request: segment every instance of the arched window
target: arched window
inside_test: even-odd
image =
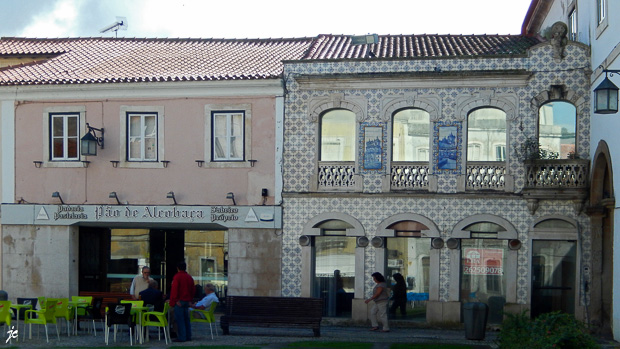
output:
[[[467,157],[468,161],[506,161],[506,112],[496,108],[484,107],[473,111],[469,114],[468,119],[467,142],[468,142]]]
[[[321,118],[321,142],[320,161],[355,161],[355,145],[356,123],[355,114],[349,110],[339,109],[326,112]]]
[[[559,159],[565,159],[574,155],[576,148],[576,107],[570,103],[562,101],[554,101],[542,105],[539,110],[539,117],[538,138],[541,148],[553,153],[557,153]]]
[[[393,144],[392,149],[392,161],[412,162],[419,161],[429,162],[429,141],[430,119],[430,114],[422,109],[404,109],[397,111],[394,115],[393,119],[392,140]]]

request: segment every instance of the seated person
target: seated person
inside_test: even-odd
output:
[[[213,302],[220,303],[215,293],[215,285],[209,283],[204,286],[205,297],[200,301],[196,303],[190,304],[190,310],[192,309],[209,310]],[[197,318],[205,318],[203,313],[197,312],[192,312],[193,316]]]
[[[163,311],[163,297],[162,292],[158,290],[158,282],[152,279],[149,282],[148,288],[145,290],[140,292],[139,295],[140,299],[143,300],[145,305],[151,305],[154,307],[154,311]]]

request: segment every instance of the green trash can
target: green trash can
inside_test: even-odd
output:
[[[488,314],[488,305],[480,302],[471,302],[463,304],[463,309],[464,323],[466,339],[475,340],[483,340],[485,337],[485,333]]]

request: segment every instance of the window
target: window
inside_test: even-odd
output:
[[[494,161],[506,161],[506,148],[505,144],[495,145],[496,160]]]
[[[354,113],[347,110],[332,110],[324,114],[321,119],[321,140],[320,161],[355,161],[355,146],[356,122]]]
[[[212,157],[213,161],[244,161],[244,128],[245,120],[243,111],[235,111],[231,112],[212,112]]]
[[[157,125],[158,125],[156,113],[127,113],[128,131],[128,161],[158,161],[158,156]]]
[[[596,0],[597,6],[597,24],[599,25],[603,24],[603,23],[606,18],[607,6],[607,0]]]
[[[502,154],[498,157],[498,150],[496,145],[506,145],[506,113],[499,109],[486,107],[475,110],[468,115],[468,129],[467,133],[468,151],[468,161],[505,161],[505,146]]]
[[[538,136],[539,142],[542,148],[550,152],[557,153],[559,159],[565,159],[576,152],[576,109],[571,103],[560,101],[545,103],[539,110],[539,123]]]
[[[79,113],[50,113],[50,130],[51,134],[50,141],[50,159],[53,161],[79,160]]]
[[[420,109],[405,109],[399,111],[394,114],[393,122],[392,139],[393,144],[392,149],[392,161],[412,162],[417,161],[429,161],[429,144],[430,116],[428,112]]]
[[[573,8],[570,12],[568,16],[568,32],[569,38],[570,40],[577,41],[577,13],[576,8]]]

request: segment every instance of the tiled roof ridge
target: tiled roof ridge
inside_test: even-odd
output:
[[[107,37],[67,37],[49,38],[27,37],[0,37],[0,40],[34,41],[67,41],[71,42],[78,41],[92,41],[96,40],[115,41],[151,41],[155,42],[166,41],[231,41],[293,41],[314,40],[316,37],[312,36],[310,37],[299,37],[257,38],[218,38],[214,37],[210,38],[198,38],[188,37],[184,38],[180,37],[176,38],[159,38],[137,37],[123,37],[119,38]]]

